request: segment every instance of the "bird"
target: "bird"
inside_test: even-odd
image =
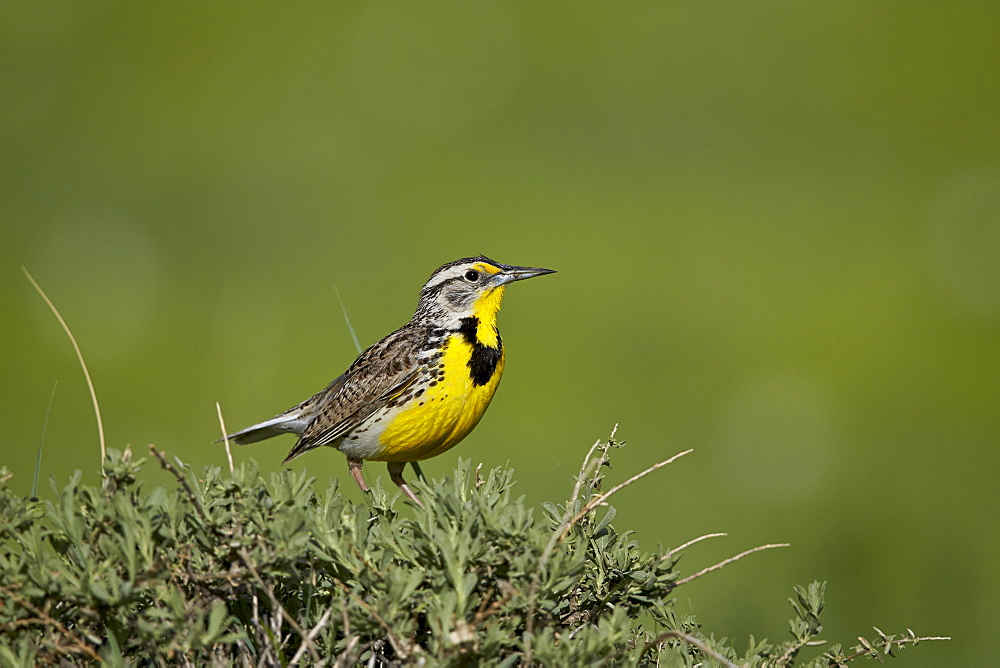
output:
[[[423,504],[402,476],[405,465],[440,455],[462,441],[479,423],[494,396],[504,370],[505,353],[496,318],[508,283],[556,272],[549,269],[501,264],[482,255],[450,261],[434,271],[421,289],[416,309],[410,321],[360,353],[348,369],[317,394],[272,418],[223,437],[239,444],[250,444],[289,432],[299,436],[283,464],[324,445],[346,454],[349,472],[363,492],[369,492],[363,473],[363,461],[386,461],[391,481],[421,508]]]

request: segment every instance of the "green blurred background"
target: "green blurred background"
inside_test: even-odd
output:
[[[89,396],[67,339],[20,271],[24,264],[60,307],[85,352],[98,391],[110,447],[157,445],[197,466],[223,463],[214,404],[220,400],[231,429],[269,417],[326,385],[356,356],[333,289],[338,288],[364,346],[408,320],[423,280],[442,262],[481,252],[503,262],[556,268],[559,274],[512,287],[500,320],[509,354],[506,378],[484,423],[457,449],[424,465],[431,476],[448,474],[458,456],[515,467],[529,502],[564,499],[584,451],[616,424],[630,446],[616,455],[612,481],[686,448],[696,452],[620,495],[618,527],[635,529],[650,550],[721,530],[730,535],[689,549],[680,565],[689,573],[757,544],[788,541],[792,548],[758,555],[678,590],[679,605],[744,650],[748,634],[784,638],[791,585],[829,579],[827,637],[847,642],[871,628],[955,636],[954,642],[906,652],[905,666],[991,665],[1000,592],[1000,451],[1000,7],[999,3],[375,3],[269,7],[206,3],[7,3],[0,12],[0,277],[4,444],[0,461],[15,473],[14,487],[28,494],[48,399],[57,380],[41,472],[62,482],[76,468],[97,480],[98,446]],[[343,458],[331,450],[294,462],[323,479],[347,475]],[[236,450],[277,471],[292,438]]]

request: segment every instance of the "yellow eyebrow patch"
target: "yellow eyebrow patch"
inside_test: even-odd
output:
[[[474,263],[473,268],[479,271],[492,275],[499,273],[500,269],[488,263],[479,262],[475,264]]]

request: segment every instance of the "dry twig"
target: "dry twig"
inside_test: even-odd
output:
[[[87,656],[96,661],[100,662],[101,658],[94,650],[91,646],[87,644],[68,629],[60,622],[22,597],[12,593],[13,592],[7,592],[13,599],[38,617],[38,621],[53,627],[61,634],[71,642],[73,646],[70,651],[87,655]]]
[[[741,553],[686,577],[678,580],[674,585],[674,587],[687,583],[703,576],[711,572],[721,569],[727,565],[753,553],[769,549],[790,546],[787,542],[780,544],[769,544],[756,547],[745,551]]]
[[[149,444],[149,450],[160,462],[162,467],[174,476],[181,485],[187,494],[188,500],[207,527],[218,537],[223,539],[227,538],[223,532],[209,519],[192,487],[188,483],[185,476],[175,467],[168,461],[164,453],[158,450],[153,444]]]
[[[876,646],[883,643],[872,643],[863,637],[859,637],[861,644],[857,646],[854,653],[843,658],[842,665],[875,651]],[[951,640],[951,637],[916,637],[912,631],[909,631],[910,636],[886,641],[889,644],[901,647],[906,644],[911,644],[915,645],[922,641],[936,641]]]
[[[381,625],[389,642],[399,657],[405,659],[409,654],[406,647],[396,638],[387,622],[368,604],[347,587],[343,582],[338,579],[333,580],[343,589],[345,593],[353,599],[369,614]]]
[[[311,644],[314,639],[327,624],[331,616],[332,608],[328,607],[317,623],[308,633],[306,638],[304,638],[300,646],[288,665],[295,665],[302,657],[307,650],[307,644]]]
[[[98,428],[101,454],[101,465],[102,477],[106,477],[105,467],[106,451],[106,445],[102,419],[95,389],[81,350],[72,332],[53,303],[30,274],[26,268],[22,266],[23,271],[29,281],[45,302],[55,316],[70,340],[83,371],[91,397]]]
[[[238,553],[249,571],[268,598],[276,615],[285,617],[292,628],[302,639],[314,661],[319,663],[319,655],[308,634],[287,611],[278,599],[271,588],[264,582],[254,566],[250,557],[245,548],[240,547]],[[152,454],[160,461],[161,465],[177,479],[185,491],[192,506],[205,524],[215,535],[223,540],[227,539],[225,533],[210,520],[201,505],[194,491],[182,473],[176,469],[154,445],[150,444],[149,448]]]
[[[219,422],[222,433],[226,451],[230,473],[232,476],[234,473],[234,463],[231,451],[230,443],[228,437],[221,409],[220,403],[216,402],[217,411]]]
[[[588,452],[581,467],[581,475],[574,486],[573,495],[567,505],[563,521],[556,528],[541,554],[528,591],[528,607],[526,618],[524,636],[525,647],[524,664],[530,665],[533,650],[531,640],[534,629],[534,619],[537,600],[537,593],[542,573],[556,546],[565,539],[572,527],[593,510],[602,505],[614,494],[656,470],[673,462],[692,451],[691,449],[679,453],[650,467],[615,486],[607,492],[595,496],[575,515],[570,518],[571,508],[576,500],[590,464],[593,453],[600,445],[599,440]]]
[[[594,496],[573,518],[561,525],[561,530],[557,534],[556,542],[560,542],[565,539],[571,528],[594,509],[605,504],[608,499],[617,492],[662,467],[672,463],[681,457],[694,451],[689,449],[657,463],[617,485],[605,493]]]
[[[727,533],[711,533],[700,536],[685,543],[677,547],[667,551],[668,552],[661,557],[661,560],[670,558],[673,555],[703,540],[711,538],[727,536]]]
[[[267,596],[276,613],[284,617],[292,628],[302,639],[302,644],[306,647],[315,663],[319,663],[320,659],[319,654],[313,642],[312,638],[285,608],[274,593],[273,589],[265,583],[254,566],[250,557],[245,548],[241,547],[238,552],[254,579]]]
[[[740,667],[693,636],[677,630],[669,630],[660,634],[655,638],[644,645],[643,651],[641,656],[660,643],[669,638],[676,638],[696,648],[710,658],[728,668],[740,668]]]

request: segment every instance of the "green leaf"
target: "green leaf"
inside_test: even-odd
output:
[[[609,506],[606,513],[594,529],[593,533],[598,534],[614,520],[617,514],[616,510],[613,506]]]

